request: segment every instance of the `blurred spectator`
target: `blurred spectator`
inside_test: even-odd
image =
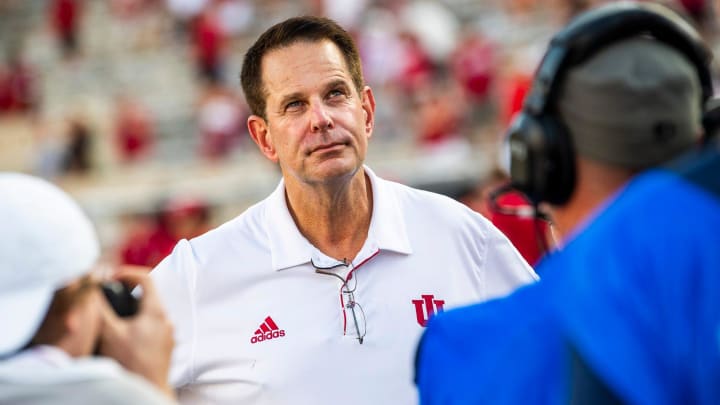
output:
[[[509,176],[503,171],[499,169],[493,169],[477,186],[465,192],[459,199],[472,209],[480,213],[491,221],[513,244],[529,264],[535,265],[544,254],[548,252],[551,247],[552,235],[548,220],[545,215],[537,213],[535,207],[520,193],[509,188]]]
[[[422,0],[406,1],[401,12],[401,19],[403,26],[417,38],[434,63],[443,63],[448,60],[452,52],[456,48],[460,26],[460,22],[457,15],[450,11],[444,2]]]
[[[492,213],[490,203],[491,194],[496,190],[508,183],[509,179],[506,173],[499,169],[493,169],[477,183],[460,194],[458,200],[470,208],[479,213],[488,219],[492,220]]]
[[[152,120],[149,113],[146,108],[137,101],[127,96],[121,96],[117,99],[115,122],[115,141],[120,158],[124,162],[130,162],[139,160],[146,156],[151,152],[154,141],[154,128]]]
[[[204,9],[194,23],[192,40],[193,52],[199,77],[209,84],[215,84],[222,82],[223,70],[223,64],[225,56],[225,46],[226,36],[222,26],[219,14],[219,3],[213,3]]]
[[[443,74],[440,78],[423,87],[417,94],[417,116],[416,121],[418,138],[421,145],[432,147],[464,137],[461,130],[467,111],[467,107],[462,90],[455,81]]]
[[[51,27],[56,35],[60,48],[62,56],[67,59],[77,55],[79,48],[79,41],[78,34],[82,12],[82,0],[51,0],[49,4],[49,15]]]
[[[566,21],[570,21],[574,17],[579,14],[593,6],[593,3],[597,3],[597,1],[587,0],[564,0],[563,5],[566,11],[564,17]]]
[[[93,138],[91,129],[85,121],[79,117],[75,117],[68,121],[66,150],[64,156],[63,171],[68,174],[87,174],[92,167],[92,159],[91,155]]]
[[[494,79],[495,59],[495,52],[493,44],[479,32],[472,30],[468,30],[454,52],[450,61],[454,77],[460,84],[470,104],[471,110],[470,115],[475,123],[486,123],[491,116],[490,106],[491,98],[491,86]]]
[[[248,31],[255,17],[255,6],[251,1],[243,0],[216,0],[218,3],[218,16],[221,28],[226,36],[233,36],[241,34]]]
[[[681,14],[685,14],[694,26],[698,29],[700,33],[710,44],[717,43],[720,36],[720,23],[718,22],[717,13],[720,8],[720,1],[702,0],[674,0],[676,7]]]
[[[499,188],[493,191],[489,198],[492,223],[506,235],[528,263],[535,266],[544,255],[553,247],[551,223],[548,217],[531,204],[529,200],[521,193],[513,190],[503,190]]]
[[[226,157],[243,137],[247,113],[240,100],[235,93],[219,84],[215,84],[206,88],[198,106],[198,118],[201,140],[201,154],[208,159],[217,159]]]
[[[28,63],[24,61],[19,48],[9,51],[6,66],[0,66],[0,115],[10,113],[26,113],[36,111],[38,102],[36,76],[36,72]]]
[[[363,24],[358,31],[357,40],[363,64],[363,72],[367,82],[375,86],[392,85],[401,81],[404,75],[406,56],[406,46],[405,41],[401,39],[398,30],[399,24],[395,15],[382,7],[374,7],[365,10]]]
[[[364,12],[368,6],[369,0],[315,0],[314,2],[318,4],[321,14],[336,21],[347,30],[350,32],[355,31],[358,26]]]
[[[525,96],[529,88],[533,74],[541,59],[546,44],[552,34],[567,17],[569,12],[567,3],[574,0],[556,0],[552,5],[534,0],[510,0],[506,1],[498,1],[491,11],[478,17],[474,23],[495,47],[496,66],[503,67],[495,71],[493,90],[496,94],[498,113],[497,121],[504,127],[508,125],[516,112],[520,110]]]
[[[524,99],[529,90],[532,83],[532,73],[526,70],[514,70],[505,76],[504,85],[500,97],[500,118],[501,122],[504,127],[508,126],[516,114],[521,111]]]
[[[43,118],[38,118],[34,123],[34,154],[33,173],[46,179],[52,180],[59,176],[64,170],[66,145],[62,130],[52,123],[49,119]]]
[[[179,39],[183,40],[186,39],[186,35],[191,29],[192,22],[198,17],[207,4],[209,0],[165,0],[166,5],[169,12],[174,21],[175,27],[175,32]]]
[[[123,264],[146,266],[150,268],[154,267],[166,256],[171,252],[179,240],[192,238],[201,235],[210,229],[210,209],[203,201],[192,198],[174,198],[165,203],[153,218],[138,217],[130,227],[120,248],[120,259]]]
[[[406,31],[400,33],[399,38],[402,45],[402,53],[400,57],[401,68],[397,80],[401,90],[410,96],[414,95],[421,89],[426,87],[431,84],[434,71],[434,66],[430,57],[415,34]]]
[[[167,28],[166,14],[159,0],[110,0],[108,7],[113,20],[108,28],[112,36],[108,42],[116,42],[115,49],[139,51],[149,49],[156,49],[163,45]]]
[[[685,11],[697,22],[703,21],[705,19],[710,7],[706,0],[677,0]]]
[[[157,1],[155,0],[110,0],[109,7],[113,15],[122,19],[128,19],[130,20],[139,16],[156,5]]]

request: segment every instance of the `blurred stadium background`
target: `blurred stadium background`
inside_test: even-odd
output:
[[[245,122],[247,115],[238,78],[244,52],[258,34],[275,22],[294,15],[313,14],[333,17],[356,37],[363,57],[365,78],[376,94],[378,109],[376,129],[367,161],[383,177],[450,195],[478,208],[483,202],[482,186],[498,177],[493,170],[501,161],[498,150],[503,131],[521,104],[531,76],[552,34],[574,14],[603,1],[561,0],[296,0],[0,0],[0,170],[24,171],[51,179],[75,196],[96,222],[108,260],[153,265],[180,237],[191,236],[227,220],[266,195],[278,184],[279,172],[259,154],[246,133]],[[701,31],[717,53],[720,49],[716,13],[719,1],[661,1],[686,15]]]

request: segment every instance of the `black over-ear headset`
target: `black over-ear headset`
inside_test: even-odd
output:
[[[656,4],[620,2],[598,8],[582,15],[574,20],[565,28],[554,36],[536,72],[533,84],[525,100],[522,110],[509,129],[510,168],[512,184],[515,188],[525,193],[534,203],[545,202],[560,205],[566,203],[572,194],[575,184],[575,159],[571,136],[557,114],[555,99],[566,72],[571,68],[587,60],[602,48],[631,37],[644,36],[657,40],[675,49],[685,56],[696,68],[700,82],[702,95],[700,111],[704,111],[704,105],[712,94],[712,82],[709,64],[711,56],[695,29],[669,9]]]

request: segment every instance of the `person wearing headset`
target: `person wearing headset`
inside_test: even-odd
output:
[[[564,244],[540,263],[537,271],[545,275],[540,282],[520,289],[506,298],[445,312],[431,319],[419,345],[416,360],[416,380],[422,404],[490,403],[495,404],[631,403],[635,404],[716,403],[720,402],[720,298],[720,233],[720,161],[717,142],[703,132],[703,111],[712,93],[708,53],[695,31],[670,10],[657,5],[625,2],[602,6],[578,17],[555,36],[538,70],[523,111],[509,132],[512,183],[536,202],[549,203]],[[706,147],[698,150],[704,136]]]

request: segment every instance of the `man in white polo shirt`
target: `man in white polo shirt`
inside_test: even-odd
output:
[[[198,238],[180,243],[152,274],[176,328],[176,344],[170,377],[184,403],[413,404],[417,399],[412,380],[414,347],[429,317],[445,309],[505,294],[537,278],[508,240],[484,218],[449,198],[379,179],[363,162],[374,125],[375,103],[371,89],[364,85],[357,48],[348,34],[332,20],[303,16],[281,22],[264,33],[246,54],[241,76],[244,92],[253,114],[247,121],[251,136],[267,159],[279,164],[283,177],[275,192],[234,219]]]

